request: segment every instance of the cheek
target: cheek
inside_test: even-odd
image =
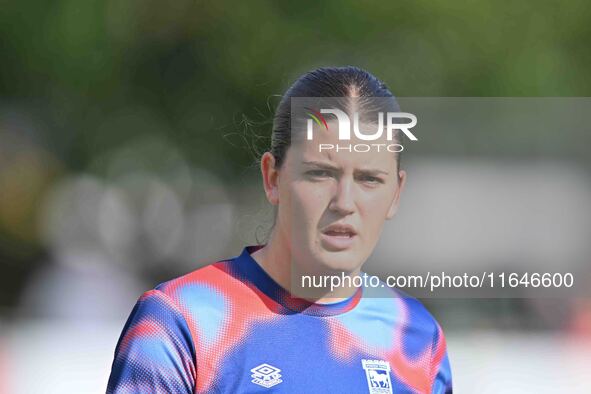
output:
[[[369,226],[378,230],[385,221],[393,199],[394,190],[387,190],[374,193],[368,193],[363,200],[362,208],[360,210],[366,224]]]
[[[293,220],[300,223],[304,222],[308,224],[315,224],[322,215],[327,205],[330,194],[330,185],[321,183],[299,182],[294,182],[291,189],[290,205],[291,204],[290,210],[293,216]]]

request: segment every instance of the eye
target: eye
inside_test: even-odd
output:
[[[331,176],[332,175],[330,171],[321,169],[317,169],[315,170],[310,170],[306,172],[306,176],[307,175],[313,178],[326,178]]]
[[[381,179],[381,178],[369,175],[360,175],[358,178],[360,181],[369,184],[380,184],[384,183],[383,179]]]

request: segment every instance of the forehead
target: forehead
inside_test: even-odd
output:
[[[369,141],[360,139],[352,133],[349,140],[339,140],[336,124],[334,121],[328,121],[328,129],[314,124],[312,140],[306,139],[306,130],[294,130],[292,136],[292,145],[289,150],[295,164],[307,161],[316,161],[330,163],[344,168],[361,169],[376,169],[392,173],[395,169],[397,153],[390,152],[386,147],[393,144],[397,141],[389,141],[384,132],[379,139]],[[368,134],[377,131],[377,123],[366,123],[360,122],[360,129]]]

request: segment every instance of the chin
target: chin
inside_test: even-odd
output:
[[[317,275],[330,275],[331,273],[350,272],[359,268],[364,263],[364,252],[360,250],[359,245],[355,245],[350,248],[337,251],[326,249],[320,241],[304,242],[302,246],[293,250],[297,255],[291,256],[301,263],[299,265],[301,271]]]
[[[353,271],[362,265],[363,261],[358,251],[351,250],[337,251],[339,252],[322,250],[319,257],[318,262],[320,266],[327,270],[332,271],[343,272],[341,271],[348,272]]]

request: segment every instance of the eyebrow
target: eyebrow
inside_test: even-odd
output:
[[[340,168],[331,164],[325,162],[315,161],[303,161],[302,164],[310,166],[317,166],[315,167],[330,169],[335,171],[339,171],[341,169]],[[380,174],[389,175],[389,172],[383,170],[377,169],[373,169],[369,168],[371,169],[360,169],[355,171],[358,172],[375,175]]]

